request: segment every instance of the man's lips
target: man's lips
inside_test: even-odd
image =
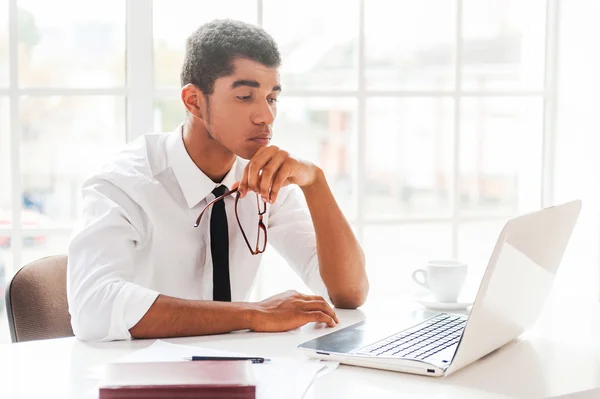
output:
[[[252,141],[261,144],[267,144],[270,142],[271,138],[267,136],[258,136],[260,137],[256,137],[249,139]]]
[[[266,130],[258,132],[257,133],[254,137],[250,138],[250,140],[260,144],[268,144],[270,141],[272,137],[272,128],[269,124]]]

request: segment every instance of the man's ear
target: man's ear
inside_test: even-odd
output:
[[[203,121],[205,116],[204,111],[206,108],[206,99],[202,91],[198,89],[194,84],[188,83],[182,88],[181,93],[181,98],[186,110],[194,116]]]

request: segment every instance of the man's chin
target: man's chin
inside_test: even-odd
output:
[[[251,151],[246,150],[242,150],[242,151],[236,153],[236,155],[240,158],[245,160],[249,160],[252,159],[255,154],[256,154],[257,150]]]
[[[250,145],[247,145],[240,149],[241,150],[237,152],[237,154],[240,158],[248,160],[252,159],[257,152],[261,149],[261,148],[269,146],[268,145],[255,143],[251,141],[250,140]]]

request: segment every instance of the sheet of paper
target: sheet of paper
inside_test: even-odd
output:
[[[596,388],[592,389],[569,394],[557,396],[549,397],[546,399],[596,399],[600,397],[600,389]]]
[[[322,361],[321,363],[324,367],[318,372],[315,378],[316,379],[318,379],[335,371],[339,365],[339,363],[338,362],[326,361]]]
[[[316,360],[288,357],[271,358],[271,363],[259,364],[254,364],[253,369],[257,383],[257,398],[261,399],[282,398],[302,398],[314,380],[333,371],[339,364],[334,362],[322,362]],[[150,346],[127,355],[117,360],[117,362],[147,362],[170,361],[181,361],[185,358],[193,355],[200,356],[247,356],[249,355],[194,346],[174,344],[158,340]]]

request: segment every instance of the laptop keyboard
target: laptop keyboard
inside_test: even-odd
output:
[[[409,358],[423,360],[428,358],[445,349],[458,344],[468,318],[469,316],[441,314],[440,315],[426,321],[414,327],[394,335],[362,349],[355,354],[362,355]]]

